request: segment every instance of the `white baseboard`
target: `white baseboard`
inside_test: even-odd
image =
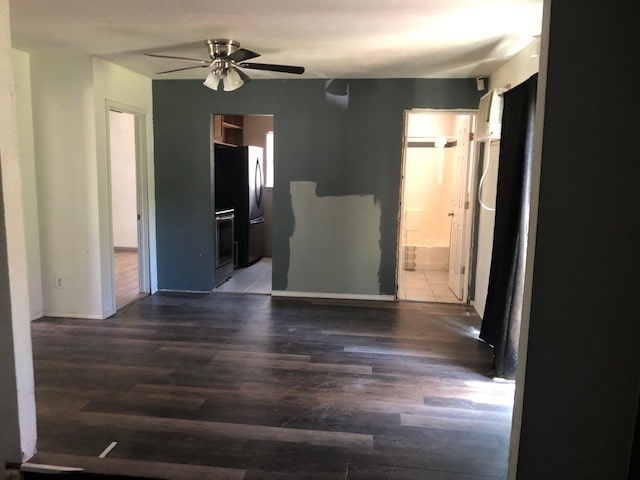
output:
[[[31,314],[30,321],[34,321],[44,316],[44,312],[43,310],[39,310],[39,311],[32,313]]]
[[[56,312],[52,312],[44,311],[43,316],[49,317],[60,318],[71,318],[84,319],[99,320],[103,320],[115,314],[117,310],[112,310],[114,311],[106,312],[102,315],[98,314],[90,314],[72,313]]]
[[[339,299],[354,300],[385,301],[395,301],[395,297],[392,295],[381,295],[359,294],[326,293],[322,292],[306,292],[292,291],[272,290],[271,295],[275,297],[309,298]]]
[[[167,289],[158,289],[157,292],[168,293],[190,293],[207,294],[212,293],[212,291],[188,290]]]

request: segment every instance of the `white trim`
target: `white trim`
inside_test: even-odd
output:
[[[42,309],[35,312],[32,312],[30,319],[32,321],[36,320],[44,316],[44,312]]]
[[[155,288],[157,280],[155,273],[151,271],[152,265],[156,259],[151,246],[151,214],[149,202],[150,191],[149,184],[147,119],[149,112],[145,109],[118,102],[107,98],[105,102],[105,107],[107,138],[106,146],[107,150],[109,212],[109,233],[111,272],[111,289],[112,305],[116,309],[116,296],[114,262],[113,253],[114,249],[113,240],[113,216],[111,199],[112,191],[111,178],[110,127],[109,114],[111,110],[133,115],[134,120],[136,159],[136,189],[137,207],[139,218],[137,227],[138,233],[138,278],[140,291],[151,294],[155,293]]]
[[[381,295],[359,294],[345,294],[339,293],[317,292],[304,292],[296,291],[276,290],[272,290],[271,295],[275,297],[310,298],[340,299],[359,300],[384,301],[388,301],[392,302],[396,300],[394,295]]]
[[[80,472],[85,470],[83,468],[63,466],[25,462],[20,465],[20,469],[21,471],[37,473],[58,472]]]
[[[95,314],[70,313],[60,312],[50,312],[44,311],[43,316],[57,318],[67,318],[88,319],[103,320],[115,314],[117,310],[113,309],[101,315]]]
[[[470,115],[478,115],[478,108],[470,109],[450,109],[428,108],[410,108],[404,112],[413,113],[419,113],[442,114]]]
[[[136,188],[137,206],[139,214],[138,232],[139,284],[141,292],[145,292],[151,293],[151,271],[150,244],[149,240],[150,232],[150,221],[147,159],[147,134],[146,130],[148,113],[134,113],[135,122],[134,125],[135,130],[136,160]]]
[[[115,442],[111,442],[109,446],[107,446],[99,456],[98,458],[106,458],[106,457],[117,444],[117,442],[113,441]]]
[[[169,289],[168,289],[159,289],[158,292],[167,293],[190,293],[207,294],[212,293],[212,291],[192,290]]]

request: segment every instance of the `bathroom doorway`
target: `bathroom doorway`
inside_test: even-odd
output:
[[[404,137],[397,268],[397,299],[423,302],[466,303],[469,295],[469,270],[471,245],[472,197],[471,193],[475,152],[472,140],[475,120],[474,112],[454,111],[411,111],[405,113],[405,133]]]

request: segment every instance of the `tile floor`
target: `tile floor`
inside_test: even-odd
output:
[[[448,271],[408,271],[402,270],[400,274],[398,294],[398,300],[425,302],[456,303],[462,303],[451,291],[448,286]],[[263,257],[261,260],[250,266],[236,269],[229,280],[214,290],[214,292],[229,293],[271,294],[272,286],[271,280],[272,262],[271,257]]]
[[[272,288],[272,279],[271,275],[272,269],[272,259],[269,257],[263,257],[256,263],[248,267],[239,268],[235,269],[232,277],[227,281],[215,289],[214,292],[233,293],[239,293],[262,294],[270,295]]]
[[[455,296],[448,286],[448,271],[427,271],[421,270],[411,271],[401,270],[399,278],[398,295],[398,300],[404,300],[426,302],[457,303],[463,302]]]

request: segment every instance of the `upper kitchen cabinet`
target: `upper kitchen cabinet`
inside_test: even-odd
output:
[[[213,130],[213,135],[214,143],[229,146],[239,146],[243,145],[243,116],[239,115],[214,115]]]

